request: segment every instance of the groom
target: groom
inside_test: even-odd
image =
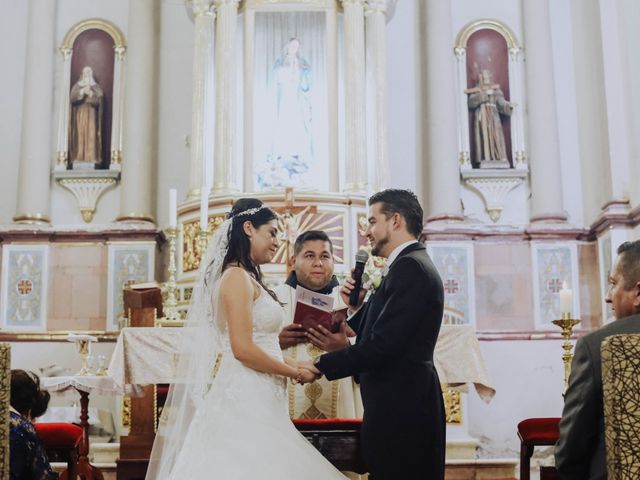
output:
[[[443,287],[441,279],[429,257],[423,244],[418,242],[423,226],[423,211],[415,195],[407,190],[388,189],[373,195],[369,200],[369,224],[367,235],[372,247],[372,254],[387,258],[388,271],[378,288],[362,306],[363,291],[359,303],[348,324],[357,334],[357,344],[319,356],[308,368],[318,375],[324,375],[330,380],[351,376],[359,378],[364,409],[363,424],[361,433],[364,457],[372,480],[420,479],[444,480],[445,444],[445,424],[444,407],[440,383],[433,361],[433,354],[443,315]],[[355,282],[349,278],[340,290],[346,305]]]

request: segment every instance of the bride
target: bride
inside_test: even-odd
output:
[[[284,360],[277,337],[285,314],[275,295],[263,282],[260,265],[270,262],[277,248],[277,216],[258,199],[239,199],[212,239],[201,263],[198,282],[194,288],[188,317],[183,329],[176,376],[162,414],[150,461],[146,479],[218,479],[327,480],[344,478],[294,427],[288,416],[286,405],[286,377],[301,383],[313,382],[314,374],[296,365],[295,361]]]

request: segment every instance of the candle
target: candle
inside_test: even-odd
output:
[[[206,193],[207,189],[204,185],[201,189],[200,204],[200,227],[201,231],[206,231],[208,227],[208,196]]]
[[[174,228],[177,226],[177,193],[176,189],[169,189],[169,227]]]
[[[571,317],[572,303],[572,290],[568,288],[567,283],[563,281],[563,286],[559,293],[560,299],[560,310],[562,315],[568,314],[569,317]]]

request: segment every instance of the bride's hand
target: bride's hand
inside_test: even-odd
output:
[[[301,384],[305,384],[310,383],[316,380],[318,378],[315,374],[308,370],[304,368],[300,368],[298,371],[298,375],[296,380]]]

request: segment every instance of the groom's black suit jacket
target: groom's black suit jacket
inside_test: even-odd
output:
[[[362,433],[363,452],[372,480],[422,479],[429,480],[444,479],[445,427],[444,407],[439,379],[433,361],[433,353],[441,325],[443,310],[443,287],[441,278],[427,254],[423,244],[416,243],[406,247],[390,266],[379,287],[360,310],[350,319],[349,324],[357,334],[356,345],[322,355],[316,365],[329,380],[351,376],[359,377],[364,410]]]

